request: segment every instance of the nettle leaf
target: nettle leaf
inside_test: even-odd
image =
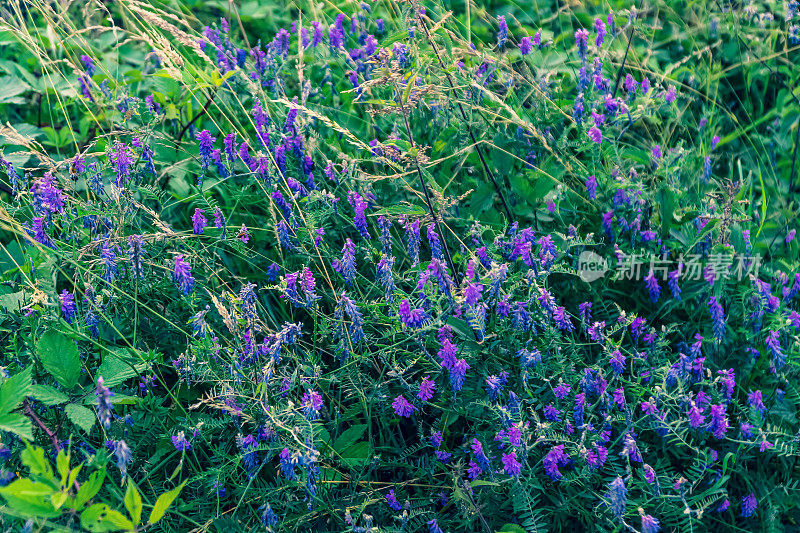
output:
[[[67,388],[71,388],[76,385],[80,376],[81,366],[78,348],[74,341],[62,332],[55,330],[47,330],[39,339],[37,343],[37,351],[45,370],[49,373],[60,383]]]
[[[91,432],[95,421],[95,415],[91,410],[83,406],[76,404],[68,404],[65,408],[65,412],[70,420],[76,425],[85,431],[87,434]]]
[[[18,96],[30,88],[27,84],[17,77],[11,76],[6,76],[0,79],[0,104],[25,104],[25,99]]]
[[[4,414],[8,413],[18,406],[26,396],[30,393],[32,384],[31,375],[31,367],[11,377],[6,379],[0,385],[0,414]]]
[[[101,364],[97,372],[97,376],[102,376],[105,386],[110,387],[118,386],[128,379],[137,377],[148,368],[148,363],[138,361],[129,364],[124,358],[126,354],[122,351],[115,353],[108,351],[105,355]]]
[[[50,386],[41,384],[33,384],[30,391],[30,396],[48,406],[60,405],[69,401],[69,397],[65,394]]]
[[[28,440],[33,440],[32,427],[32,423],[25,415],[17,413],[7,413],[9,414],[0,415],[0,430],[10,432]]]

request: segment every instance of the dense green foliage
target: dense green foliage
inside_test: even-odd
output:
[[[393,2],[348,3],[186,2],[43,3],[37,0],[0,5],[0,497],[2,526],[13,531],[475,531],[790,531],[800,527],[800,384],[800,240],[794,238],[800,207],[800,25],[797,2],[693,3],[670,0],[568,4],[539,0],[531,3]]]

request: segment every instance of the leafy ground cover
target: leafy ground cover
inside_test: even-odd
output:
[[[792,531],[800,520],[800,388],[800,245],[795,238],[799,206],[800,20],[797,1],[748,3],[656,1],[642,3],[378,2],[351,3],[183,2],[45,3],[34,0],[0,6],[0,485],[2,527],[14,531],[549,531]]]

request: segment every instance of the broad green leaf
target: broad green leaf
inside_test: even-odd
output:
[[[87,433],[90,433],[95,421],[95,416],[93,412],[87,408],[83,406],[75,404],[69,404],[65,407],[65,411],[69,419],[75,424]]]
[[[346,449],[355,444],[365,432],[368,426],[364,424],[358,424],[352,426],[347,429],[338,437],[333,445],[333,449],[340,454]]]
[[[121,356],[107,351],[97,372],[98,375],[103,377],[104,383],[107,387],[114,387],[120,385],[126,380],[134,377],[138,377],[140,373],[147,369],[147,363],[137,361],[133,366],[126,363]]]
[[[25,104],[25,99],[18,96],[28,90],[29,86],[17,77],[11,76],[7,76],[0,78],[0,104]]]
[[[43,403],[48,406],[60,405],[69,401],[69,397],[65,394],[50,386],[41,384],[33,384],[29,395],[35,399]]]
[[[36,446],[27,446],[26,449],[21,452],[20,457],[22,462],[31,472],[32,476],[54,479],[53,476],[50,464],[46,458],[44,449]]]
[[[135,526],[141,522],[142,506],[142,499],[140,494],[132,479],[128,476],[127,483],[127,487],[124,502],[126,508]]]
[[[17,435],[28,440],[33,440],[32,427],[31,421],[24,414],[14,413],[7,413],[9,414],[0,415],[0,431],[6,431]]]
[[[516,524],[506,523],[498,530],[496,530],[496,533],[526,533],[526,530],[520,526]]]
[[[92,532],[103,532],[125,530],[134,530],[134,525],[126,517],[119,512],[110,508],[107,504],[101,503],[97,503],[84,510],[81,514],[81,527]]]
[[[163,516],[172,503],[179,494],[186,483],[185,480],[182,484],[170,491],[159,496],[149,516],[148,521],[151,525],[157,523]]]
[[[106,466],[104,465],[101,469],[91,474],[88,480],[82,483],[73,503],[75,509],[80,509],[87,502],[97,494],[101,488],[106,475]]]
[[[68,389],[76,385],[80,376],[81,367],[78,349],[76,343],[63,333],[56,330],[47,330],[39,339],[37,343],[37,350],[41,361],[45,369],[60,383]]]
[[[49,518],[58,516],[62,513],[54,507],[51,501],[51,496],[57,491],[43,483],[38,483],[26,478],[21,478],[4,487],[0,487],[0,496],[3,496],[10,507],[29,516]]]
[[[31,367],[11,377],[6,379],[0,385],[0,414],[4,414],[8,413],[18,406],[25,397],[29,395],[32,383],[31,376]]]

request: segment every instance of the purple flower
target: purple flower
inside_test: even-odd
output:
[[[644,513],[643,509],[639,509],[641,520],[641,533],[658,533],[660,530],[660,525],[658,520],[652,516]]]
[[[512,451],[511,453],[506,454],[502,454],[502,461],[504,468],[505,472],[509,475],[513,477],[519,477],[521,470],[521,465],[517,459],[517,453]]]
[[[521,52],[523,56],[528,55],[532,51],[533,45],[530,37],[525,36],[521,39],[519,47]]]
[[[607,495],[609,502],[609,507],[614,515],[619,520],[624,515],[627,502],[628,491],[621,477],[617,477],[610,483]]]
[[[785,243],[788,244],[793,240],[796,234],[796,230],[792,228],[787,234],[785,238]]]
[[[335,260],[332,265],[333,269],[342,275],[347,285],[352,285],[356,275],[355,254],[355,247],[351,239],[347,238],[344,246],[342,250],[342,257],[341,261]]]
[[[114,170],[117,177],[115,182],[118,187],[122,187],[129,181],[131,174],[131,169],[134,159],[131,149],[116,139],[108,157],[111,162],[115,165]]]
[[[742,507],[741,516],[746,518],[751,516],[755,513],[757,506],[757,500],[754,494],[750,493],[742,498]]]
[[[590,198],[592,199],[596,199],[596,195],[597,183],[595,176],[591,175],[585,182],[586,187]]]
[[[611,354],[610,358],[609,363],[615,373],[620,374],[624,372],[626,357],[617,349]]]
[[[597,34],[596,37],[596,44],[599,48],[603,44],[606,34],[606,24],[599,18],[595,18],[595,30]]]
[[[184,432],[180,431],[176,436],[172,436],[172,441],[173,445],[177,451],[186,451],[191,449],[191,444],[186,440]]]
[[[543,459],[543,464],[545,471],[550,479],[553,481],[557,481],[563,478],[563,474],[559,470],[559,466],[565,466],[570,463],[569,456],[564,451],[564,444],[553,446]]]
[[[192,218],[193,222],[193,233],[197,235],[202,234],[207,224],[207,220],[204,215],[205,211],[199,208],[196,208]]]
[[[692,428],[697,428],[704,424],[705,424],[705,418],[702,414],[701,410],[697,406],[693,400],[690,408],[687,412],[689,423]]]
[[[717,405],[711,405],[711,420],[708,425],[708,429],[716,439],[723,439],[729,427],[728,419],[725,412],[726,408],[722,403]]]
[[[779,331],[771,330],[768,334],[765,340],[765,344],[772,356],[772,365],[776,371],[781,369],[785,363],[786,359],[786,355],[782,351],[779,336]]]
[[[435,382],[431,380],[426,375],[420,383],[419,390],[417,397],[422,401],[429,401],[433,397],[435,389]]]
[[[657,280],[652,269],[651,269],[648,275],[645,279],[645,284],[647,289],[649,293],[650,299],[652,303],[657,303],[660,293],[660,288]]]
[[[419,329],[427,322],[428,318],[423,309],[417,308],[412,309],[408,299],[403,299],[398,308],[398,314],[401,320],[402,324],[406,327],[414,329]]]
[[[439,527],[437,520],[433,519],[425,523],[429,526],[429,533],[444,533],[440,526]]]
[[[600,144],[603,138],[601,130],[596,126],[592,126],[588,131],[588,135],[593,142]]]
[[[471,368],[463,358],[455,362],[449,370],[450,374],[450,381],[452,389],[457,392],[461,390],[466,375],[466,371]]]
[[[392,406],[394,409],[395,413],[399,416],[408,418],[411,417],[414,412],[417,408],[412,405],[407,401],[403,395],[398,395],[394,400]]]
[[[748,405],[763,415],[767,409],[763,402],[762,396],[762,392],[759,390],[757,390],[748,394]]]
[[[724,339],[726,330],[724,310],[715,296],[711,296],[708,303],[712,320],[713,332],[716,339],[720,341]]]
[[[199,153],[201,157],[201,167],[202,171],[206,171],[211,161],[211,152],[213,149],[213,145],[217,138],[211,136],[209,130],[203,130],[197,134],[197,138],[199,146]]]
[[[127,473],[127,466],[132,462],[133,458],[132,452],[124,440],[113,440],[105,442],[109,449],[110,449],[123,478]]]
[[[59,297],[61,303],[62,313],[63,317],[67,323],[71,324],[73,320],[77,313],[77,307],[74,300],[74,296],[65,289],[64,289]]]
[[[387,504],[388,502],[389,507],[395,511],[401,511],[402,507],[397,498],[394,489],[391,489],[386,496]]]
[[[104,385],[104,381],[102,376],[98,376],[96,384],[95,394],[96,398],[96,409],[98,418],[101,424],[106,430],[110,429],[111,417],[111,411],[115,409],[110,399],[115,395],[109,388]]]
[[[323,406],[323,400],[321,394],[313,390],[309,390],[304,393],[302,397],[302,406],[305,417],[311,420],[317,420],[319,413]]]
[[[578,49],[578,54],[582,62],[585,61],[588,48],[588,40],[589,34],[588,30],[583,28],[576,30],[575,35],[574,33],[576,46]]]
[[[574,327],[569,316],[567,316],[565,308],[561,306],[556,306],[553,312],[553,317],[555,321],[557,328],[562,331],[570,332],[574,331]]]
[[[665,99],[667,103],[671,103],[675,101],[677,93],[677,89],[674,85],[669,88],[665,97]]]
[[[348,196],[348,199],[354,209],[354,221],[356,228],[363,239],[371,239],[367,228],[367,224],[365,218],[365,213],[368,206],[364,199],[359,195],[351,192]]]
[[[497,36],[498,42],[497,46],[499,48],[503,46],[507,40],[508,34],[508,30],[507,23],[504,16],[498,14],[497,18],[499,27]]]
[[[551,404],[548,404],[543,410],[544,417],[550,421],[557,421],[561,411]]]
[[[185,295],[191,292],[194,286],[195,280],[191,275],[191,268],[189,264],[183,260],[184,256],[183,254],[176,254],[174,261],[174,269],[173,276],[175,281],[179,284],[179,287]]]

